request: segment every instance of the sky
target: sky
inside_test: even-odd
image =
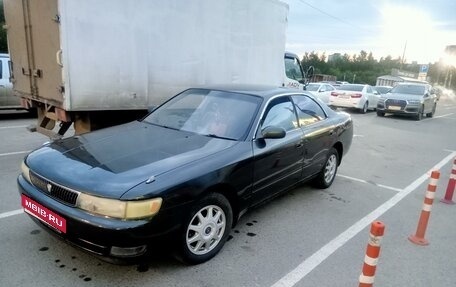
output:
[[[404,55],[405,62],[410,63],[415,61],[421,64],[433,63],[442,59],[446,61],[454,61],[454,57],[450,59],[444,52],[446,45],[456,45],[456,0],[331,0],[281,0],[289,5],[286,50],[297,54],[301,57],[305,52],[324,52],[327,56],[334,53],[358,54],[362,50],[373,53],[376,59],[390,55],[394,58],[400,58]]]

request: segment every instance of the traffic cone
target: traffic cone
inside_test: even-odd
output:
[[[437,187],[437,183],[440,176],[440,172],[436,170],[432,171],[425,198],[418,224],[416,233],[415,235],[411,235],[407,238],[413,243],[419,245],[427,245],[430,243],[424,238],[428,223],[432,207],[433,202],[435,197],[435,192]]]
[[[456,185],[456,159],[455,157],[453,164],[452,171],[451,171],[449,180],[445,195],[444,199],[442,199],[439,201],[448,204],[454,204],[456,203],[452,200]]]
[[[371,225],[370,234],[365,256],[362,272],[359,278],[359,287],[369,287],[373,286],[376,268],[380,251],[380,244],[383,237],[385,226],[382,222],[378,221],[374,221]]]

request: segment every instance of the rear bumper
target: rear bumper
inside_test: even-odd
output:
[[[330,106],[337,107],[354,108],[359,109],[363,108],[363,104],[364,104],[361,100],[357,99],[357,100],[352,99],[342,100],[332,99],[334,100],[330,100],[328,105]]]

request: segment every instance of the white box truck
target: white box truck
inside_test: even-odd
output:
[[[37,131],[52,136],[62,136],[73,122],[76,134],[133,120],[145,114],[148,107],[158,105],[180,91],[190,87],[211,84],[244,83],[284,86],[299,88],[304,84],[304,74],[296,55],[285,53],[285,47],[288,5],[276,0],[165,0],[3,0],[9,49],[12,61],[11,76],[15,95],[21,98],[24,108],[36,107],[38,112]],[[61,122],[57,134],[53,131],[56,122]]]

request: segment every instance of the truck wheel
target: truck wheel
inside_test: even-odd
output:
[[[181,232],[179,242],[177,258],[181,261],[188,264],[199,264],[209,260],[213,257],[221,250],[227,239],[230,233],[233,219],[232,209],[228,200],[223,195],[216,193],[211,193],[200,200],[194,207],[187,218]]]

